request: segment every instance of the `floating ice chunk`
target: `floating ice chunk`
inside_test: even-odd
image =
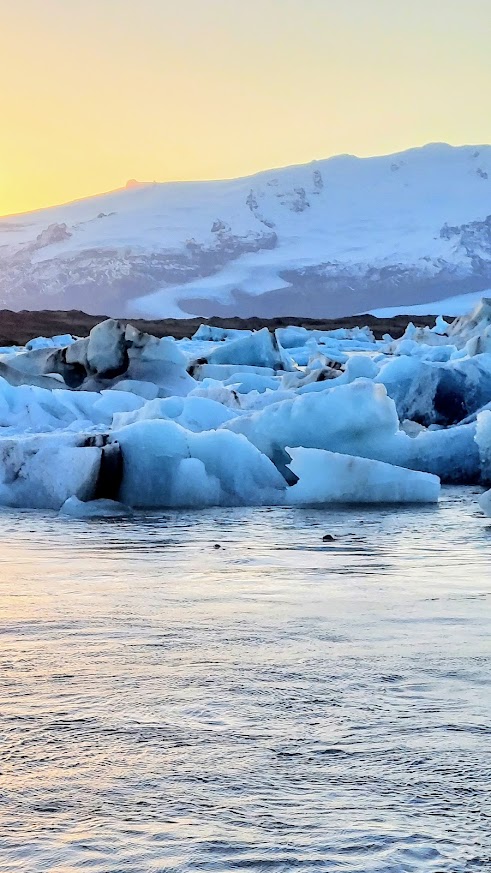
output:
[[[316,346],[312,353],[308,363],[308,368],[312,370],[319,369],[323,369],[326,367],[334,367],[340,364],[339,368],[346,363],[348,359],[348,355],[342,351],[337,347],[327,350],[320,350],[318,346]]]
[[[125,338],[125,328],[119,321],[108,319],[95,326],[90,332],[87,350],[87,360],[90,371],[101,377],[110,378],[120,374],[126,370],[128,365],[128,357]]]
[[[379,368],[372,358],[365,354],[354,354],[348,357],[343,373],[339,376],[338,385],[343,384],[348,384],[359,378],[373,379],[377,376]]]
[[[244,329],[230,329],[217,327],[212,325],[202,324],[195,333],[192,338],[193,340],[200,341],[220,341],[236,339],[252,335],[253,331]]]
[[[417,328],[410,322],[401,338],[394,340],[390,337],[382,346],[382,350],[387,354],[402,356],[433,357],[437,359],[447,360],[455,349],[455,343],[445,334],[441,334],[432,328],[427,327]]]
[[[226,422],[234,418],[236,413],[212,399],[193,396],[189,396],[185,398],[175,397],[152,400],[133,412],[115,414],[113,420],[113,428],[119,428],[140,421],[159,420],[173,420],[188,430],[195,432],[199,432],[216,429]]]
[[[299,367],[307,367],[312,351],[308,346],[303,346],[289,350],[289,353],[292,360],[293,364]]]
[[[0,363],[0,378],[13,387],[26,386],[31,386],[40,387],[50,391],[64,384],[56,376],[33,375],[18,369],[17,367],[7,363],[3,359]],[[13,364],[18,356],[12,355],[12,364]]]
[[[102,448],[84,445],[84,439],[77,435],[57,434],[20,437],[15,439],[0,438],[0,504],[13,507],[21,507],[59,509],[69,497],[74,496],[82,500],[88,500],[95,495],[101,464]]]
[[[279,328],[274,332],[283,349],[294,349],[305,346],[310,336],[310,332],[306,328],[292,325],[290,325],[284,328]]]
[[[69,346],[66,349],[64,357],[67,364],[79,364],[86,369],[88,368],[87,353],[88,352],[89,338],[78,339]]]
[[[446,335],[449,327],[450,323],[446,322],[442,315],[437,315],[435,322],[435,326],[431,329],[434,333],[442,335]]]
[[[299,394],[311,391],[322,390],[328,387],[326,383],[339,377],[341,370],[326,365],[320,368],[300,370],[294,372],[286,373],[281,377],[281,387],[286,390],[291,391],[297,391]]]
[[[207,362],[211,364],[241,364],[268,367],[275,369],[282,367],[282,356],[276,339],[266,327],[248,336],[224,343],[212,350],[207,357]]]
[[[182,353],[173,337],[169,337],[157,338],[150,335],[141,335],[147,337],[146,342],[141,344],[141,349],[140,356],[142,361],[161,361],[169,364],[173,364],[181,368],[185,368],[187,364],[186,356]],[[133,347],[138,350],[138,343],[133,342]]]
[[[319,393],[308,393],[268,406],[260,411],[243,414],[227,423],[222,427],[244,435],[262,452],[272,459],[284,476],[289,480],[288,456],[285,446],[315,448],[384,461],[390,464],[435,474],[447,482],[473,482],[479,479],[479,452],[474,440],[475,424],[433,431],[425,431],[416,437],[410,437],[400,429],[396,408],[392,399],[388,397],[384,386],[360,378],[349,385],[332,386]]]
[[[268,367],[232,364],[228,365],[224,364],[201,364],[195,363],[188,370],[195,380],[200,381],[207,379],[211,379],[222,382],[238,374],[253,374],[266,377],[271,377],[275,375],[275,371]]]
[[[329,344],[336,340],[340,341],[359,342],[371,344],[375,344],[375,338],[372,331],[368,327],[340,328],[329,330],[309,330],[303,327],[291,325],[284,328],[279,328],[275,331],[279,341],[284,349],[294,349],[305,345],[311,337],[314,341]]]
[[[119,499],[132,506],[190,506],[275,504],[282,501],[285,488],[284,480],[271,462],[243,437],[223,430],[194,434],[172,421],[141,421],[116,430],[113,435],[120,445],[123,455],[123,476]]]
[[[25,348],[27,351],[31,351],[35,349],[53,348],[54,346],[53,340],[45,337],[40,336],[30,340],[25,344]]]
[[[157,387],[157,393],[169,396],[176,394],[183,396],[194,387],[194,382],[186,371],[187,360],[172,337],[160,339],[141,332],[129,325],[125,328],[120,322],[111,319],[94,326],[88,338],[76,341],[64,348],[52,349],[38,349],[13,357],[11,363],[23,372],[60,374],[70,388],[96,391],[108,385],[108,381],[126,377],[125,381],[154,383]]]
[[[37,337],[30,340],[25,346],[26,351],[43,348],[60,348],[69,346],[75,342],[75,338],[70,334],[66,334],[64,335],[58,335],[51,338],[41,337]]]
[[[172,337],[166,337],[159,339],[140,332],[128,325],[126,332],[126,340],[128,344],[128,352],[129,364],[125,375],[127,380],[142,382],[148,382],[157,385],[159,396],[185,396],[196,386],[196,382],[187,372],[187,360]]]
[[[415,357],[427,361],[445,362],[457,357],[461,357],[465,355],[464,351],[459,351],[456,346],[449,343],[434,345],[429,345],[425,343],[419,343],[412,340],[399,340],[397,341],[392,341],[387,345],[382,347],[383,351],[386,355],[392,355],[402,357]]]
[[[469,313],[456,319],[447,329],[447,333],[458,346],[464,346],[471,337],[482,335],[491,324],[491,298],[482,298],[473,310]]]
[[[442,406],[442,396],[445,392],[444,403],[447,407],[450,401],[456,407],[460,402],[464,415],[456,408],[455,421],[461,421],[466,415],[476,411],[486,404],[491,396],[491,354],[482,353],[471,357],[462,358],[443,365],[436,365],[440,372],[437,400]],[[452,423],[451,417],[447,416],[444,422]]]
[[[12,356],[24,351],[25,349],[24,347],[16,346],[0,346],[0,357],[7,356]]]
[[[72,496],[65,501],[60,510],[60,514],[82,519],[93,518],[103,518],[126,517],[132,514],[131,508],[119,502],[107,499],[97,499],[86,502],[80,500],[76,497]]]
[[[273,345],[278,349],[280,360],[279,368],[286,372],[291,371],[296,369],[297,367],[296,363],[291,355],[288,350],[283,347],[278,337],[277,330],[274,333]]]
[[[241,409],[242,413],[258,411],[284,400],[290,400],[294,398],[295,394],[291,391],[284,391],[279,388],[275,390],[268,389],[261,393],[257,391],[252,391],[245,395],[240,395],[241,401]]]
[[[478,498],[478,503],[483,512],[488,516],[491,516],[491,490],[489,490],[484,493]]]
[[[139,396],[147,400],[151,400],[156,399],[159,395],[159,387],[152,382],[127,379],[123,379],[113,386],[113,390],[131,393]]]
[[[329,369],[329,368],[318,371],[321,374],[315,382],[308,381],[299,387],[298,394],[312,393],[320,391],[327,387],[325,382],[334,378],[336,379],[336,386],[347,384],[361,378],[373,379],[377,374],[379,369],[376,363],[366,355],[360,354],[356,354],[348,358],[342,370]],[[311,375],[316,372],[315,369]]]
[[[200,397],[214,400],[226,407],[233,413],[232,418],[240,415],[245,411],[255,411],[283,400],[291,399],[296,395],[291,391],[283,391],[279,387],[274,390],[267,388],[264,392],[260,393],[255,389],[246,394],[242,394],[237,391],[233,383],[225,386],[212,380],[205,380],[187,396],[192,397]]]
[[[298,390],[298,393],[321,390],[327,387],[324,383],[338,378],[344,370],[348,360],[348,356],[341,352],[337,351],[329,358],[321,352],[316,349],[309,353],[308,365],[303,369],[298,368],[281,376],[281,386],[288,390]]]
[[[375,381],[385,384],[388,394],[394,399],[400,419],[414,419],[426,425],[435,424],[448,425],[460,422],[485,404],[491,395],[491,355],[481,354],[471,358],[467,357],[446,363],[426,362],[414,357],[403,357],[389,358],[381,367]]]
[[[466,343],[464,347],[465,354],[471,357],[484,353],[491,353],[491,324],[481,333],[471,337]]]
[[[272,459],[288,445],[321,448],[356,455],[364,455],[381,450],[384,440],[393,438],[399,430],[399,423],[395,406],[382,385],[375,385],[367,380],[358,380],[350,384],[328,388],[320,393],[309,393],[269,406],[262,411],[242,416],[225,424],[224,428],[243,434],[262,452]]]
[[[434,403],[438,382],[438,369],[425,367],[417,357],[407,356],[396,357],[389,357],[381,364],[379,372],[375,378],[375,382],[384,385],[388,394],[395,402],[400,420],[408,419],[422,421],[428,424],[434,421]]]
[[[247,399],[247,395],[240,395],[231,386],[226,387],[220,382],[210,379],[206,379],[190,392],[188,396],[193,397],[200,397],[213,400],[234,411],[236,415],[241,413],[244,401]]]
[[[286,498],[287,502],[297,504],[330,503],[380,503],[437,502],[440,490],[440,482],[437,476],[405,469],[375,460],[345,455],[318,449],[294,448],[287,448],[287,452],[293,457],[289,467],[298,478],[298,482],[289,489]]]
[[[267,390],[276,391],[280,384],[277,377],[260,375],[251,373],[235,374],[226,380],[223,385],[231,387],[240,394],[247,394],[253,391],[256,391],[261,394]]]
[[[70,391],[65,388],[57,388],[50,390],[29,385],[21,385],[15,388],[0,377],[0,428],[8,429],[12,432],[28,431],[41,433],[69,427],[79,431],[89,429],[99,425],[110,425],[114,412],[128,412],[141,407],[145,402],[143,398],[129,393],[110,391],[105,391],[100,394],[83,391]]]
[[[445,346],[449,345],[448,337],[445,332],[442,333],[426,326],[415,329],[412,338],[414,342],[432,347]]]
[[[357,342],[365,342],[371,344],[375,344],[375,338],[371,329],[367,326],[360,327],[356,326],[352,328],[339,328],[328,330],[313,330],[312,334],[317,341],[325,341],[329,342],[334,339],[342,341]]]
[[[74,343],[77,339],[76,337],[70,334],[66,334],[62,335],[57,335],[52,338],[53,343],[55,347],[67,347]]]
[[[475,442],[476,424],[469,424],[433,430],[424,430],[414,437],[407,437],[408,442],[387,446],[381,458],[391,463],[417,470],[436,474],[444,483],[474,483],[480,481],[480,463],[478,447]]]
[[[15,355],[9,355],[4,362],[10,367],[26,375],[41,376],[49,372],[49,363],[53,357],[53,348],[39,348],[28,351],[22,351]]]
[[[174,396],[185,396],[196,386],[196,382],[187,372],[185,366],[174,361],[171,356],[170,361],[163,358],[152,360],[140,358],[131,359],[127,372],[127,379],[143,382],[151,382],[159,388],[159,394],[169,397]]]
[[[483,482],[491,482],[491,411],[487,410],[477,414],[477,424],[475,436],[475,440],[478,447],[481,469],[481,478]]]
[[[106,389],[99,394],[95,394],[88,392],[64,392],[63,399],[66,405],[74,394],[77,398],[83,394],[88,398],[88,414],[96,425],[107,424],[111,424],[114,415],[118,413],[132,412],[141,408],[146,402],[144,398],[140,396],[129,392],[117,391]],[[90,398],[92,398],[92,407],[90,407]]]

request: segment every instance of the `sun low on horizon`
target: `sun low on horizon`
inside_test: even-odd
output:
[[[403,10],[388,0],[349,0],[341,7],[330,0],[185,0],[178,4],[165,0],[88,0],[83,5],[59,0],[27,0],[15,6],[3,0],[0,69],[5,87],[0,96],[2,123],[0,142],[0,214],[6,215],[61,203],[124,186],[128,179],[166,181],[229,178],[349,152],[362,156],[390,153],[433,141],[485,143],[491,141],[491,120],[486,110],[491,84],[488,39],[491,12],[487,0],[471,0],[467,3],[417,0]]]

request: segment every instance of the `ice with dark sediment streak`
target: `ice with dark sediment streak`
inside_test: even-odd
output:
[[[49,508],[73,516],[118,514],[118,507],[201,507],[217,505],[288,505],[306,503],[437,501],[439,482],[491,485],[491,306],[485,300],[474,313],[449,325],[440,317],[433,328],[415,329],[411,324],[402,338],[375,340],[370,330],[315,331],[294,327],[270,331],[229,331],[205,325],[189,340],[159,339],[113,318],[97,325],[86,339],[64,336],[34,339],[24,348],[2,349],[0,356],[0,504],[15,507]]]

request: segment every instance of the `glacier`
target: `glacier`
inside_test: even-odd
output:
[[[108,319],[95,326],[88,337],[63,336],[34,339],[25,346],[0,350],[0,506],[52,510],[74,518],[123,516],[135,509],[253,505],[287,506],[350,503],[438,502],[440,483],[491,485],[491,300],[483,299],[472,312],[451,322],[438,317],[434,326],[416,329],[411,323],[399,340],[386,335],[377,341],[368,329],[311,331],[301,328],[249,331],[221,331],[206,324],[191,339],[157,338],[121,321]],[[483,496],[481,507],[488,513],[491,497]]]
[[[454,147],[444,144],[432,144],[392,155],[368,158],[343,155],[301,166],[268,171],[246,178],[213,182],[145,184],[30,213],[0,218],[0,307],[11,309],[81,309],[96,315],[155,318],[237,316],[328,318],[372,311],[377,313],[410,312],[461,315],[491,287],[491,145]]]

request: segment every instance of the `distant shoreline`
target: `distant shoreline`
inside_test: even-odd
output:
[[[177,339],[192,336],[201,324],[206,323],[230,329],[259,329],[266,326],[270,330],[291,325],[323,330],[369,326],[378,340],[387,332],[394,338],[400,337],[410,322],[418,326],[433,325],[436,317],[432,315],[417,316],[399,315],[388,318],[380,318],[369,314],[330,319],[315,319],[292,317],[280,317],[271,319],[255,318],[202,318],[147,320],[127,318],[119,319],[158,337],[173,336]],[[109,317],[102,315],[90,315],[79,310],[63,311],[59,310],[23,311],[0,310],[0,346],[18,345],[23,346],[31,339],[40,336],[48,337],[68,333],[78,336],[86,336],[94,326]],[[451,321],[453,317],[446,317]]]

